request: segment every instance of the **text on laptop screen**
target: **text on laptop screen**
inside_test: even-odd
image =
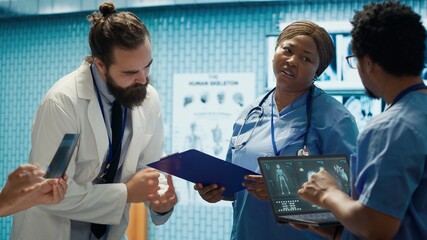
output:
[[[314,173],[325,170],[333,176],[342,190],[348,194],[350,191],[350,179],[348,163],[345,156],[337,157],[327,157],[327,159],[321,156],[305,158],[297,157],[289,159],[271,159],[259,162],[266,183],[270,193],[270,197],[273,203],[274,211],[277,213],[290,212],[297,212],[299,213],[310,212],[314,210],[323,210],[319,207],[299,198],[297,192],[304,182],[308,181]]]

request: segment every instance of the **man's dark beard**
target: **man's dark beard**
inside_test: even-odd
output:
[[[110,93],[114,96],[116,100],[118,100],[120,104],[130,109],[137,106],[141,105],[143,101],[146,97],[147,91],[147,86],[149,83],[149,79],[147,75],[145,84],[140,84],[136,83],[126,88],[119,87],[116,82],[111,76],[107,70],[106,74],[106,83]]]

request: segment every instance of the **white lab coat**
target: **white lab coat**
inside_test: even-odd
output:
[[[60,141],[65,133],[80,132],[80,138],[77,149],[67,171],[69,178],[68,182],[69,186],[64,200],[58,204],[38,206],[19,213],[14,216],[11,239],[59,240],[70,239],[70,219],[81,221],[111,225],[108,239],[121,239],[128,225],[129,211],[130,204],[127,204],[127,187],[122,183],[99,185],[92,185],[92,181],[97,177],[108,149],[108,136],[93,84],[89,64],[85,62],[75,71],[59,80],[47,93],[39,106],[33,123],[32,138],[32,146],[29,162],[39,164],[42,168],[46,169],[54,155]],[[147,86],[147,96],[142,105],[131,110],[132,128],[132,135],[127,154],[122,167],[121,182],[126,182],[135,172],[161,157],[163,144],[163,130],[160,101],[157,93],[153,87]],[[152,219],[155,224],[163,224],[169,218],[170,214],[162,216],[151,213]],[[165,191],[167,184],[164,176],[161,175],[161,191]]]

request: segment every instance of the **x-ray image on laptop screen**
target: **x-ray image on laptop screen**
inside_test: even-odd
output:
[[[297,192],[304,182],[308,181],[314,173],[325,170],[333,176],[343,191],[349,193],[350,189],[350,179],[348,162],[345,155],[339,156],[334,154],[334,157],[330,156],[326,158],[321,156],[297,157],[282,157],[260,158],[259,162],[264,179],[266,183],[275,212],[280,213],[288,212],[286,213],[299,212],[297,213],[311,212],[314,210],[321,210],[323,209],[298,197]]]

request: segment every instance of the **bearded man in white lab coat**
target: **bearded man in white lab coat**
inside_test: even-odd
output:
[[[89,42],[91,53],[77,70],[62,78],[47,92],[40,105],[35,116],[32,133],[32,146],[29,162],[38,164],[46,168],[54,155],[60,141],[65,133],[80,133],[80,140],[67,171],[69,187],[64,200],[56,205],[33,207],[14,216],[12,239],[52,239],[126,239],[125,232],[128,224],[130,203],[145,202],[149,207],[153,224],[164,224],[170,216],[177,199],[171,177],[167,178],[152,168],[146,168],[147,164],[162,157],[163,131],[160,100],[156,91],[149,83],[148,75],[152,61],[150,37],[147,29],[138,17],[128,12],[116,12],[115,7],[112,3],[102,3],[98,11],[90,15],[89,20],[92,26],[89,35]],[[117,135],[109,122],[121,121]],[[118,120],[112,120],[118,115]]]

